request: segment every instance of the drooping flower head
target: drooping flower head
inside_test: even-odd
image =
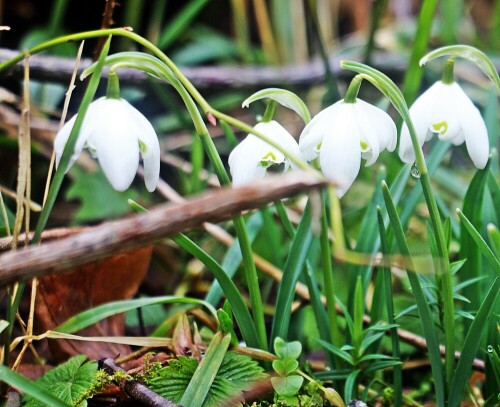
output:
[[[98,159],[104,173],[115,190],[124,191],[131,185],[138,168],[140,155],[142,156],[144,167],[144,175],[146,187],[150,192],[154,191],[159,180],[160,160],[160,149],[157,136],[152,126],[144,116],[124,99],[112,97],[103,97],[89,104],[67,171],[73,165],[81,153],[83,148],[87,148],[93,157]],[[54,147],[56,155],[56,166],[58,165],[69,137],[77,116],[76,115],[68,121],[58,133],[54,142]]]
[[[486,126],[480,112],[458,84],[453,79],[453,61],[448,61],[443,72],[443,80],[435,83],[416,100],[409,110],[420,145],[431,139],[433,135],[437,134],[440,140],[452,142],[455,146],[465,142],[468,153],[475,166],[480,169],[485,167],[488,159],[489,151],[489,141]],[[405,123],[402,128],[399,151],[400,159],[407,163],[415,162],[415,154],[412,145],[408,127]]]
[[[366,166],[372,165],[383,150],[393,151],[396,147],[397,137],[395,124],[386,112],[357,98],[361,77],[358,84],[355,77],[345,99],[334,104],[318,113],[304,129],[300,135],[299,146],[305,159],[309,161],[319,158],[319,164],[323,174],[337,185],[337,194],[341,198],[352,184],[359,173],[362,158],[366,159]]]
[[[263,178],[270,166],[276,164],[284,164],[284,171],[296,165],[286,157],[284,153],[253,134],[248,134],[246,138],[234,148],[230,155],[228,160],[233,182],[233,186],[241,186],[249,183],[255,180]],[[271,120],[272,121],[261,122],[255,125],[254,129],[282,146],[287,151],[297,157],[302,156],[297,143],[291,134],[282,126],[278,122]]]

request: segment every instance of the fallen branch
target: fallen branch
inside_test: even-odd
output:
[[[281,177],[270,177],[258,183],[241,188],[228,188],[207,193],[180,204],[165,204],[145,214],[135,215],[119,221],[105,223],[68,238],[13,252],[6,253],[0,256],[0,287],[16,282],[44,275],[60,273],[72,267],[101,259],[120,252],[147,245],[159,239],[196,228],[205,222],[218,222],[229,218],[243,211],[266,205],[275,200],[324,187],[327,182],[313,173],[295,171]]]
[[[164,398],[136,380],[130,379],[124,379],[119,385],[120,389],[128,395],[132,399],[144,406],[157,407],[180,407],[180,405]],[[116,364],[113,359],[108,358],[99,361],[100,367],[109,374],[113,374],[117,372],[125,372],[125,370]]]

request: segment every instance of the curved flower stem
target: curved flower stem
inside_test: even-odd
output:
[[[342,339],[339,328],[335,297],[334,277],[333,276],[332,257],[331,248],[328,233],[329,228],[328,225],[327,209],[326,204],[326,197],[323,193],[321,201],[322,205],[321,212],[321,227],[320,236],[321,258],[324,276],[324,286],[326,301],[326,305],[329,324],[329,330],[332,344],[340,348],[342,345]],[[341,359],[337,357],[334,357],[336,368],[340,369],[342,365]]]
[[[282,152],[301,169],[312,171],[311,167],[301,159],[291,154],[281,146],[243,122],[219,112],[210,105],[171,59],[166,56],[159,48],[143,37],[124,28],[113,28],[115,29],[96,30],[63,36],[50,41],[45,42],[26,51],[30,55],[38,53],[57,45],[71,41],[78,41],[90,38],[97,38],[110,35],[127,37],[148,49],[161,61],[167,66],[208,117],[216,118],[224,121],[244,131],[255,135]],[[1,64],[0,65],[0,71],[1,71],[19,62],[24,58],[25,53],[20,53],[19,55]]]

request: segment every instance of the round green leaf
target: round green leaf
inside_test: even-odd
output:
[[[303,382],[304,378],[298,375],[293,375],[285,377],[272,377],[271,380],[272,385],[276,392],[281,396],[293,396],[297,394],[301,387]]]
[[[272,364],[274,370],[281,376],[288,376],[288,375],[296,370],[298,366],[298,361],[294,359],[277,359],[279,360],[274,360]]]

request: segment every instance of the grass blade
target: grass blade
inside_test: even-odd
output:
[[[387,309],[388,321],[391,325],[395,324],[395,314],[393,300],[393,296],[391,276],[390,270],[386,267],[382,267],[379,271],[383,273],[385,301]],[[402,380],[402,365],[396,365],[393,369],[394,401],[394,406],[398,407],[402,405],[402,397],[403,393]],[[389,247],[387,235],[380,209],[377,211],[381,244],[381,250],[384,255],[389,254]],[[391,328],[391,332],[392,354],[395,359],[400,360],[401,356],[400,352],[399,339],[396,328]]]
[[[224,270],[213,258],[186,236],[181,234],[173,238],[174,241],[202,262],[215,276],[230,303],[234,316],[241,330],[243,337],[250,347],[258,347],[259,343],[257,332],[249,311],[240,293],[234,283]]]
[[[291,247],[288,258],[285,265],[282,280],[279,286],[276,303],[275,317],[273,321],[272,331],[270,339],[272,343],[276,337],[280,337],[286,340],[290,321],[290,310],[295,292],[295,286],[302,271],[306,260],[309,248],[312,242],[312,233],[310,224],[311,220],[311,213],[310,204],[308,204],[304,211]]]
[[[208,4],[209,0],[193,0],[185,6],[178,14],[175,18],[164,30],[161,34],[158,43],[158,47],[161,49],[165,49],[178,37],[181,32],[187,28],[195,17],[199,14],[206,4]]]
[[[472,225],[477,229],[481,230],[483,221],[483,200],[485,187],[489,172],[490,160],[487,165],[483,170],[477,171],[470,184],[463,202],[463,212],[465,216],[469,218]],[[473,243],[473,238],[467,232],[464,223],[462,223],[460,234],[460,259],[467,259],[461,269],[460,274],[462,281],[473,279],[479,277],[482,267],[482,256],[478,246]],[[463,288],[463,295],[469,299],[470,303],[463,304],[466,311],[477,310],[482,299],[481,284],[474,284]]]
[[[456,407],[460,405],[462,396],[472,369],[473,360],[479,347],[482,334],[487,326],[487,323],[495,304],[497,298],[500,292],[500,277],[497,276],[494,281],[490,289],[486,295],[469,329],[463,345],[463,349],[460,356],[450,388],[448,406],[451,407]]]
[[[185,392],[179,403],[184,406],[197,407],[202,406],[215,378],[229,346],[231,342],[231,334],[227,334],[223,336],[222,332],[217,332],[206,351],[205,355],[196,370]]]
[[[68,407],[68,405],[52,395],[39,385],[29,380],[23,376],[0,364],[0,381],[8,384],[22,391],[23,393],[28,394],[41,402],[53,407]]]
[[[429,357],[433,374],[436,396],[437,406],[445,406],[445,385],[443,367],[440,354],[438,339],[429,305],[418,277],[416,273],[410,270],[407,270],[408,277],[417,306],[418,313],[420,317],[425,338],[427,342]],[[391,225],[395,235],[401,254],[407,257],[411,262],[411,257],[409,249],[400,220],[393,202],[387,185],[383,182],[382,187],[384,198],[389,216]]]
[[[457,213],[463,225],[485,257],[489,262],[498,276],[500,276],[500,262],[493,252],[488,246],[478,231],[474,227],[467,217],[463,213],[460,209],[457,209]]]
[[[53,330],[64,333],[73,333],[100,321],[110,316],[150,305],[159,304],[180,303],[184,303],[196,305],[204,305],[215,317],[217,313],[215,309],[209,304],[202,300],[178,296],[161,296],[118,301],[103,304],[82,312],[70,318],[65,322]]]

